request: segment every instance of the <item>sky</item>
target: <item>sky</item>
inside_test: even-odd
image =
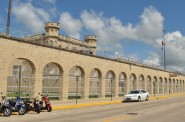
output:
[[[183,13],[185,10],[185,0],[120,0],[12,0],[12,9],[11,18],[10,33],[15,36],[41,33],[45,33],[44,26],[44,22],[59,22],[61,26],[60,34],[83,40],[85,35],[97,35],[97,55],[105,56],[108,57],[130,59],[141,62],[144,62],[151,65],[163,68],[164,47],[162,52],[162,42],[165,38],[166,66],[168,70],[178,71],[185,73],[185,17]],[[5,32],[5,28],[7,21],[7,14],[8,0],[0,0],[0,32]]]

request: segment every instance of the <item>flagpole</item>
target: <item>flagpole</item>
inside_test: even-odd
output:
[[[163,50],[164,54],[164,70],[166,70],[166,61],[165,48],[166,43],[165,40],[164,34],[166,30],[164,28],[163,31],[163,36],[164,42],[163,47],[164,45],[164,52]]]

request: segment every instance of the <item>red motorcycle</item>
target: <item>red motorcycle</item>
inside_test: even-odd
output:
[[[41,110],[48,110],[46,111],[50,112],[52,111],[52,107],[50,102],[47,96],[43,96],[43,101],[40,102],[41,106]],[[43,102],[44,100],[45,105],[44,107]]]

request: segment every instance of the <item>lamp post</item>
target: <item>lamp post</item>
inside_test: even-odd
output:
[[[22,68],[20,64],[19,69],[19,76],[18,87],[19,85],[18,89],[19,87],[18,95],[20,98],[20,94],[21,88],[20,89],[21,86],[21,72]]]
[[[153,93],[154,91],[154,96],[155,98],[155,93],[156,89],[155,86],[156,88],[155,84],[155,80],[153,83],[153,89],[154,87]]]
[[[77,99],[78,95],[78,86],[79,76],[76,76],[76,103],[77,105],[77,101],[78,97]]]
[[[112,100],[112,77],[111,79],[111,102]]]
[[[122,96],[124,96],[124,79],[121,84],[122,88]]]
[[[171,92],[171,81],[169,81],[169,95]]]
[[[76,78],[76,105],[78,102],[78,87],[79,81],[79,77],[81,77],[80,71],[79,73],[77,70],[77,69],[76,67],[76,71],[73,76],[77,77]]]
[[[110,97],[111,97],[111,101],[112,101],[112,96],[113,96],[112,93],[113,90],[112,90],[112,81],[113,80],[112,77],[107,79],[107,80],[110,80],[110,82],[109,82],[110,85],[109,86],[110,86],[109,88],[110,88]],[[108,93],[108,96],[109,96],[109,93]],[[109,91],[108,91],[109,92]]]

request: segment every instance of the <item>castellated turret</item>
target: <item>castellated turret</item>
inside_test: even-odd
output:
[[[97,36],[92,35],[88,35],[84,37],[85,42],[87,42],[89,46],[97,48],[96,47],[96,40],[97,42],[96,38]]]
[[[93,55],[96,55],[96,43],[97,39],[96,38],[97,36],[92,35],[88,35],[84,37],[85,43],[86,41],[88,45],[92,51]]]
[[[62,48],[67,50],[71,50],[84,53],[84,52],[88,54],[96,55],[96,40],[97,42],[96,36],[92,35],[88,35],[84,37],[84,41],[77,39],[69,37],[59,34],[60,26],[61,25],[57,22],[46,22],[45,25],[45,31],[46,31],[44,39],[42,42],[42,44],[43,44],[54,47]]]
[[[60,25],[61,24],[56,22],[50,23],[52,22],[46,22],[45,25],[46,36],[51,36],[58,37],[59,33]]]
[[[59,34],[60,24],[56,22],[46,22],[45,25],[45,29],[46,33],[45,37],[46,35],[45,42],[43,42],[47,45],[54,46],[54,47],[58,46],[58,42]]]

